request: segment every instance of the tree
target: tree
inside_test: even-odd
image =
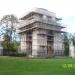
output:
[[[2,16],[4,17],[2,18],[0,23],[1,25],[0,29],[1,28],[0,34],[3,36],[4,41],[2,42],[3,48],[3,49],[8,50],[8,52],[11,50],[15,50],[18,49],[14,46],[18,44],[14,44],[17,43],[16,38],[18,35],[16,32],[16,28],[18,23],[18,19],[13,15],[4,15],[6,16]],[[15,41],[16,41],[16,42],[15,43]],[[15,49],[15,48],[16,48],[17,49]]]
[[[18,19],[13,15],[7,15],[3,16],[3,18],[1,20],[1,24],[3,28],[2,28],[5,34],[6,33],[11,37],[9,38],[13,41],[15,37],[16,28],[17,22],[18,24]]]
[[[71,37],[70,35],[71,38],[70,39],[74,47],[75,50],[75,33],[71,33]]]
[[[65,53],[64,51],[66,57],[67,56],[69,55],[69,42],[68,33],[64,33],[64,45]]]
[[[74,47],[75,45],[75,32],[73,35],[72,33],[72,38],[71,39],[73,43]]]

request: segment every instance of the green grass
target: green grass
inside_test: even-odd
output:
[[[68,68],[64,68],[63,65],[64,64],[75,64],[75,59],[68,58],[60,59],[54,59],[56,58],[52,59],[29,59],[21,58],[7,57],[0,57],[0,75],[75,75],[75,68],[74,67],[70,68],[66,67]]]

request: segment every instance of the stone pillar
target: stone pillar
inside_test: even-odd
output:
[[[69,57],[73,57],[71,58],[75,57],[75,48],[72,42],[71,41],[69,48]]]
[[[19,53],[26,53],[26,34],[22,34],[21,37],[21,51],[20,49]]]
[[[37,31],[33,31],[32,36],[32,56],[34,57],[35,56],[36,58],[37,54],[38,47],[37,38]]]

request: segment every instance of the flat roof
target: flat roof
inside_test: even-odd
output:
[[[22,20],[34,14],[39,14],[48,16],[52,16],[56,17],[56,14],[53,12],[51,12],[45,9],[41,8],[35,8],[33,9],[25,15],[24,16],[20,18]]]

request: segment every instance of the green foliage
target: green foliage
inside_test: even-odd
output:
[[[4,41],[2,43],[3,48],[7,50],[18,50],[18,46],[21,44],[19,42],[14,40],[15,41],[10,41],[10,36],[6,35],[4,37]]]
[[[6,33],[4,36],[4,41],[2,43],[3,49],[8,49],[9,51],[10,47],[10,35],[9,37]]]
[[[74,34],[70,34],[72,35],[71,40],[72,41],[74,46],[75,46],[75,32]]]
[[[13,41],[13,45],[11,46],[13,46],[13,50],[18,50],[19,46],[20,46],[20,42],[16,41]]]
[[[67,56],[69,55],[69,42],[68,33],[64,33],[64,45],[65,53],[64,51],[66,57]]]

